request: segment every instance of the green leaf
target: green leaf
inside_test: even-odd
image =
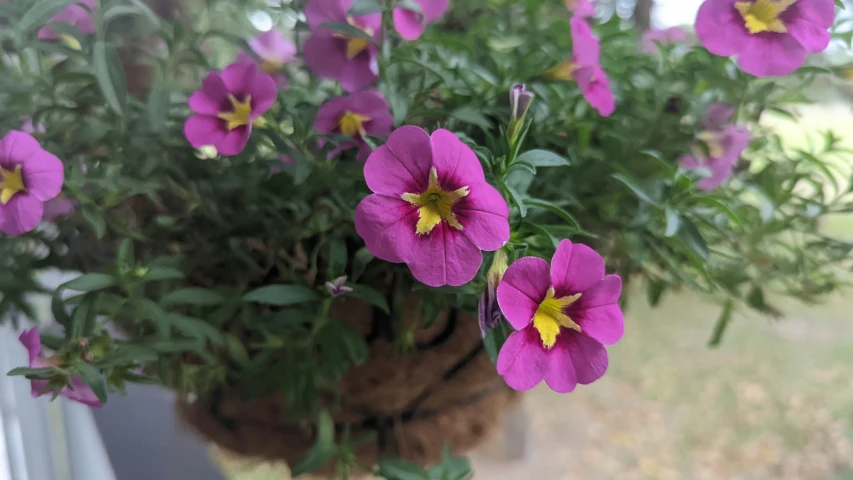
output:
[[[107,402],[107,394],[104,379],[100,371],[95,367],[86,363],[82,363],[77,366],[77,369],[82,379],[92,390],[101,402],[102,404]]]
[[[508,330],[505,321],[501,321],[494,329],[486,329],[486,334],[484,340],[484,346],[492,362],[496,364],[498,353],[508,337],[510,332]]]
[[[92,65],[94,70],[94,74],[105,99],[113,111],[121,117],[124,113],[123,108],[127,95],[127,90],[126,81],[123,75],[119,59],[114,47],[100,40],[95,43],[93,50],[93,58]]]
[[[367,14],[379,12],[382,10],[382,6],[378,0],[355,0],[350,8],[348,15],[354,17],[362,16]]]
[[[89,337],[93,332],[96,324],[97,310],[96,303],[99,295],[93,292],[89,292],[84,296],[82,301],[76,306],[71,316],[71,339]]]
[[[251,361],[244,345],[237,337],[229,333],[225,333],[224,336],[229,354],[233,360],[243,367],[250,365]]]
[[[712,336],[708,343],[708,347],[716,347],[720,345],[723,335],[731,320],[733,309],[733,303],[730,298],[725,304],[721,313],[717,320]]]
[[[204,340],[208,340],[215,344],[222,345],[225,341],[220,330],[201,319],[175,314],[169,314],[168,318],[174,328],[190,336]]]
[[[117,262],[118,266],[127,269],[134,267],[135,263],[133,240],[129,238],[125,238],[119,245],[117,256]]]
[[[634,192],[637,197],[646,202],[655,206],[659,206],[658,201],[653,198],[653,194],[645,187],[641,185],[637,182],[620,173],[616,173],[611,176],[625,185]]]
[[[519,213],[522,218],[526,217],[528,212],[527,207],[523,198],[521,194],[520,194],[511,187],[507,186],[507,190],[508,190],[513,201],[519,208]]]
[[[421,467],[397,458],[383,458],[378,461],[379,475],[388,480],[427,480],[427,472]]]
[[[101,240],[104,236],[106,231],[106,223],[103,216],[101,212],[97,212],[87,208],[83,208],[82,215],[87,222],[91,225],[94,231],[97,238]]]
[[[665,237],[672,237],[677,234],[680,228],[680,215],[675,211],[667,207],[665,211],[666,217],[666,230],[664,234]]]
[[[536,167],[552,167],[569,166],[570,164],[568,159],[552,152],[546,150],[537,149],[527,151],[519,155],[516,159],[516,161],[524,161]]]
[[[329,29],[334,31],[349,38],[365,40],[373,44],[377,44],[375,38],[359,28],[344,22],[327,22],[320,25],[319,28]]]
[[[463,457],[455,457],[451,455],[449,445],[445,444],[443,456],[441,463],[433,468],[428,474],[429,480],[464,480],[470,478],[473,472],[469,461]]]
[[[709,257],[709,250],[705,240],[694,223],[687,219],[682,218],[679,236],[689,248],[699,255],[704,261]]]
[[[546,201],[537,199],[527,199],[522,201],[526,206],[544,209],[559,216],[567,222],[567,223],[580,230],[581,226],[575,217],[570,214],[560,207]]]
[[[116,285],[116,282],[113,276],[102,273],[89,273],[76,278],[59,286],[58,289],[64,289],[85,292],[95,291],[105,289]]]
[[[242,298],[246,302],[260,303],[277,306],[284,306],[316,301],[320,299],[319,295],[313,290],[307,287],[299,285],[268,285],[246,293]]]
[[[142,278],[141,282],[161,281],[170,280],[176,280],[183,279],[185,276],[183,272],[174,268],[156,265],[148,268],[148,270]]]
[[[163,131],[167,119],[170,103],[170,92],[163,78],[158,76],[153,85],[149,93],[146,106],[148,123],[152,131],[157,132]]]
[[[305,455],[299,462],[291,467],[291,475],[295,477],[315,471],[332,461],[337,455],[337,449],[334,440],[334,434],[335,430],[334,423],[328,412],[324,410],[319,414],[317,424],[317,442]]]
[[[34,3],[30,9],[21,17],[16,26],[18,31],[23,35],[33,28],[42,25],[72,3],[72,0],[42,0]]]
[[[464,122],[475,125],[487,131],[491,130],[492,126],[491,122],[481,113],[473,108],[474,107],[464,106],[453,111],[448,115],[451,117]]]
[[[423,12],[419,4],[412,0],[397,0],[394,6],[395,9],[398,8],[407,10],[412,11],[418,14],[420,21],[423,21]]]
[[[342,238],[335,237],[329,240],[328,245],[328,259],[327,278],[332,279],[344,274],[346,272],[347,260],[347,246]]]
[[[378,308],[387,314],[390,314],[390,307],[384,295],[377,290],[367,285],[353,285],[353,291],[346,294],[349,297],[353,297],[368,303]]]
[[[209,306],[221,304],[226,300],[224,296],[214,291],[198,287],[191,287],[173,291],[161,298],[160,303],[163,305],[186,305]]]
[[[725,215],[740,228],[745,227],[738,215],[725,204],[715,198],[707,196],[697,196],[694,200],[716,209]]]
[[[843,10],[846,10],[846,6],[843,0],[835,0],[835,5]]]
[[[59,368],[51,366],[52,367],[35,368],[21,367],[17,367],[11,370],[7,374],[7,376],[30,376],[42,378],[54,375],[61,372]]]
[[[376,258],[365,248],[363,247],[356,252],[353,262],[352,275],[351,280],[354,282],[359,280],[361,276],[364,272],[368,264]]]

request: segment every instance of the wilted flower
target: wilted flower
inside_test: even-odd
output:
[[[508,205],[498,191],[486,182],[481,164],[472,150],[449,131],[440,128],[431,135],[419,127],[405,126],[394,131],[383,146],[374,151],[365,162],[364,173],[367,185],[374,193],[361,201],[356,210],[355,227],[371,253],[380,259],[394,263],[406,263],[416,279],[427,285],[436,287],[444,285],[460,286],[473,279],[482,263],[482,251],[492,251],[503,247],[509,238]]]
[[[45,202],[44,207],[43,221],[51,222],[61,216],[65,216],[73,214],[76,212],[76,202],[73,200],[60,193],[59,195]]]
[[[9,131],[0,142],[0,231],[11,236],[18,236],[31,230],[42,220],[44,213],[44,203],[54,198],[60,193],[64,180],[64,166],[56,156],[42,149],[38,142],[29,134],[18,131]]]
[[[96,0],[77,0],[54,16],[49,22],[65,23],[74,27],[85,35],[91,35],[95,33],[96,29],[90,13],[83,7],[80,4],[86,5],[90,9],[94,9],[96,5]],[[79,51],[82,47],[77,39],[70,35],[58,32],[49,26],[42,26],[38,32],[38,38],[42,40],[60,40],[70,48]]]
[[[710,106],[701,124],[703,130],[697,137],[705,143],[706,151],[694,145],[691,154],[682,155],[678,160],[682,167],[689,170],[700,168],[705,168],[709,170],[711,175],[698,181],[696,185],[699,189],[709,191],[717,188],[731,176],[733,170],[741,155],[748,145],[751,137],[750,132],[741,126],[728,124],[735,112],[731,106],[724,104],[715,104]]]
[[[348,16],[348,12],[355,0],[312,0],[305,6],[305,14],[312,33],[304,44],[304,55],[306,64],[311,71],[321,77],[337,80],[346,91],[353,92],[366,88],[375,82],[378,76],[378,65],[376,59],[378,52],[377,42],[381,31],[381,14],[377,13],[356,17]],[[321,26],[329,22],[347,23],[363,32],[364,36],[347,36]],[[373,42],[363,37],[374,38]]]
[[[346,275],[337,278],[330,282],[327,281],[325,284],[325,288],[332,297],[338,297],[344,295],[353,291],[354,290],[350,287],[344,285],[348,277]]]
[[[440,19],[448,8],[449,0],[411,0],[420,7],[420,12],[415,11],[398,6],[393,9],[393,18],[395,30],[399,33],[401,37],[407,40],[415,40],[419,38],[423,32],[426,23],[431,23]]]
[[[504,249],[500,249],[495,252],[492,264],[486,275],[486,287],[484,292],[479,301],[478,310],[479,324],[481,333],[481,337],[485,337],[486,329],[495,328],[500,321],[502,315],[497,302],[496,291],[499,284],[502,279],[504,274],[508,267],[507,260],[507,255]]]
[[[51,359],[43,358],[39,332],[37,327],[22,333],[19,338],[20,341],[28,351],[29,360],[28,364],[29,368],[44,368],[52,365]],[[90,387],[78,376],[74,376],[71,380],[71,387],[65,386],[60,393],[60,395],[74,401],[82,403],[91,407],[100,408],[102,404]],[[48,380],[31,380],[31,394],[34,399],[44,394],[50,393]]]
[[[587,246],[563,239],[552,258],[550,269],[547,260],[535,257],[525,257],[513,263],[506,272],[497,292],[500,307],[508,321],[516,330],[507,338],[498,355],[497,370],[511,388],[518,390],[529,390],[544,380],[551,389],[560,393],[570,392],[579,384],[589,384],[601,377],[608,367],[608,356],[604,346],[616,343],[622,336],[624,328],[623,314],[617,302],[621,294],[622,279],[616,275],[605,275],[604,261],[600,255]]]
[[[210,72],[203,82],[203,87],[189,97],[189,106],[196,114],[187,119],[184,128],[186,138],[194,148],[200,149],[206,146],[214,146],[220,155],[230,156],[238,154],[245,148],[254,123],[270,108],[276,97],[276,85],[271,76],[260,72],[255,64],[233,63],[220,72]]]
[[[660,30],[652,29],[645,32],[642,37],[642,51],[653,55],[659,51],[659,45],[664,45],[681,43],[687,41],[687,35],[683,28],[677,27],[668,28]]]
[[[353,148],[359,148],[357,159],[364,161],[371,152],[371,148],[363,139],[365,135],[378,136],[383,136],[390,132],[393,125],[393,118],[389,111],[388,105],[381,93],[372,91],[365,91],[346,96],[333,98],[319,108],[314,126],[318,132],[326,134],[338,134],[351,137],[353,141],[342,144],[337,151]]]
[[[695,27],[697,36],[701,44],[714,54],[722,56],[737,56],[738,65],[746,72],[759,77],[782,76],[792,73],[804,63],[808,53],[819,53],[826,49],[830,40],[828,30],[833,24],[835,13],[835,1],[829,0],[706,0],[701,6],[697,15]]]
[[[295,60],[297,51],[294,43],[284,37],[282,33],[275,30],[268,30],[251,39],[248,43],[253,52],[260,58],[259,67],[261,71],[272,76],[278,88],[286,88],[289,83],[283,69],[284,65]],[[250,55],[244,52],[239,52],[237,59],[237,63],[255,63],[255,59]]]

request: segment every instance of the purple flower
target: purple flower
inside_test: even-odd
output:
[[[536,96],[525,88],[525,84],[517,84],[512,87],[510,91],[510,103],[512,107],[512,120],[522,120],[525,116],[530,105]]]
[[[32,230],[43,218],[45,208],[44,203],[54,198],[60,193],[64,180],[64,166],[56,156],[42,149],[38,142],[29,134],[18,131],[10,131],[0,142],[0,231],[10,236],[17,236]]]
[[[826,49],[830,40],[828,30],[833,24],[835,13],[835,2],[831,0],[705,0],[698,12],[695,25],[696,33],[700,43],[716,56],[737,56],[740,68],[746,72],[759,77],[782,76],[792,73],[804,63],[808,53],[817,53]]]
[[[681,43],[687,41],[687,34],[681,27],[672,27],[667,29],[657,30],[649,30],[644,33],[642,37],[642,51],[653,55],[659,51],[659,44],[664,45]]]
[[[595,14],[595,6],[591,0],[564,0],[566,7],[572,12],[575,17],[584,18],[593,17]]]
[[[32,118],[28,117],[22,117],[21,120],[22,122],[20,127],[20,131],[32,135],[38,135],[46,133],[46,128],[42,123],[34,124]]]
[[[19,340],[28,351],[29,359],[28,368],[44,368],[53,365],[52,359],[47,359],[42,356],[42,350],[38,328],[34,328],[24,332],[20,335]],[[100,408],[102,404],[89,386],[78,376],[74,376],[71,380],[71,387],[65,386],[59,395],[86,405],[91,407]],[[44,394],[50,393],[48,380],[31,380],[31,394],[34,399]]]
[[[304,54],[306,64],[313,73],[321,77],[337,80],[346,91],[353,92],[361,90],[373,84],[378,77],[378,65],[376,60],[378,49],[376,43],[361,37],[343,35],[326,28],[321,28],[322,24],[331,22],[348,23],[376,41],[381,33],[381,14],[377,13],[356,17],[346,15],[355,0],[310,0],[305,9],[306,20],[312,30],[312,35],[305,41]]]
[[[406,40],[415,40],[419,38],[424,30],[425,24],[435,22],[443,16],[448,7],[449,0],[411,0],[420,7],[421,13],[416,12],[408,9],[398,7],[393,9],[393,18],[395,30],[399,33],[402,38]]]
[[[295,60],[296,56],[296,47],[294,43],[283,36],[279,31],[271,30],[260,34],[248,42],[251,49],[260,59],[258,63],[261,71],[272,76],[280,90],[287,87],[288,81],[283,69],[284,65]],[[237,63],[255,63],[255,59],[250,55],[244,52],[239,52],[237,59]]]
[[[225,68],[222,72],[210,72],[203,82],[202,89],[192,94],[189,99],[189,105],[196,114],[190,117],[185,123],[184,132],[187,139],[195,149],[210,145],[215,147],[221,155],[229,156],[238,154],[245,148],[254,123],[271,107],[276,97],[276,86],[272,76],[259,72],[256,64],[234,63]]]
[[[600,43],[593,33],[588,23],[579,17],[573,17],[570,21],[573,46],[573,56],[571,60],[564,62],[549,70],[545,75],[558,80],[573,80],[577,82],[582,94],[589,104],[603,116],[610,116],[616,108],[608,77],[599,65]]]
[[[338,297],[344,295],[353,291],[354,290],[350,287],[344,285],[348,277],[346,276],[341,276],[330,282],[325,282],[325,287],[329,294],[333,297]]]
[[[708,110],[701,124],[704,129],[698,136],[708,149],[704,150],[694,145],[691,149],[693,153],[682,155],[678,160],[682,167],[688,170],[700,168],[705,168],[709,170],[711,175],[698,181],[696,185],[699,189],[707,191],[716,189],[730,177],[737,162],[750,141],[750,132],[741,126],[733,125],[727,125],[734,113],[734,109],[730,105],[720,104],[713,104]]]
[[[353,141],[342,144],[335,152],[352,148],[359,148],[357,158],[362,161],[366,159],[371,151],[370,147],[363,139],[364,135],[383,136],[390,132],[393,125],[393,118],[389,111],[387,102],[380,93],[371,91],[357,93],[347,96],[333,98],[319,108],[314,127],[318,132],[326,134],[338,134],[351,137]]]
[[[66,23],[76,28],[84,35],[91,35],[95,33],[96,29],[90,14],[86,9],[78,4],[82,4],[93,10],[96,6],[96,0],[77,0],[74,4],[70,5],[51,18],[50,22]],[[80,50],[81,46],[75,38],[67,34],[61,33],[48,26],[44,26],[38,30],[38,38],[42,40],[63,40],[71,49]]]
[[[73,200],[60,193],[58,196],[44,203],[44,212],[42,220],[48,222],[53,222],[57,217],[70,215],[76,213],[76,202]]]

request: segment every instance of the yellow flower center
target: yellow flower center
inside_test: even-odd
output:
[[[284,64],[281,62],[273,60],[262,60],[260,63],[260,68],[262,72],[269,74],[278,72],[282,70]]]
[[[218,118],[226,121],[228,130],[232,130],[241,126],[247,125],[250,123],[249,118],[251,111],[251,96],[247,95],[244,101],[239,100],[233,95],[229,93],[228,98],[232,105],[233,111],[229,112],[222,112],[217,115]]]
[[[347,40],[347,50],[346,52],[347,58],[351,60],[368,48],[371,42],[367,39],[356,37],[352,37],[341,34],[336,34],[339,38],[343,38]],[[347,17],[347,23],[356,28],[366,33],[368,36],[373,37],[374,33],[373,29],[369,27],[359,25],[352,17]]]
[[[553,347],[560,332],[561,327],[572,329],[581,332],[581,327],[577,324],[565,313],[565,309],[580,298],[582,294],[578,293],[567,297],[555,298],[555,291],[552,286],[548,291],[545,298],[539,305],[533,317],[533,325],[539,333],[544,347],[549,349]]]
[[[724,149],[722,145],[722,137],[718,132],[706,131],[697,135],[697,138],[706,144],[707,150],[707,156],[714,158],[721,158],[724,154]],[[706,156],[705,152],[698,149],[694,153],[698,158],[702,158]]]
[[[794,4],[798,0],[755,0],[754,2],[746,1],[736,2],[735,7],[744,19],[745,25],[751,34],[757,34],[763,32],[770,32],[783,33],[788,31],[784,23],[779,17],[789,7]]]
[[[432,167],[430,172],[428,189],[420,194],[408,193],[402,194],[402,199],[414,205],[419,206],[419,220],[416,226],[416,234],[423,235],[430,233],[441,221],[445,221],[450,225],[458,230],[462,231],[464,227],[460,224],[452,210],[453,205],[460,199],[470,194],[467,186],[449,192],[441,189],[438,181],[436,168]]]
[[[0,175],[3,177],[0,180],[0,203],[6,205],[16,193],[26,190],[24,184],[21,170],[22,168],[21,164],[17,164],[13,170],[7,170],[0,166]]]
[[[78,51],[82,50],[82,46],[80,42],[74,36],[67,34],[62,33],[58,35],[61,42],[66,45],[70,49]]]
[[[546,77],[555,80],[569,81],[574,80],[574,73],[581,67],[571,61],[567,60],[550,69],[545,72]]]
[[[340,118],[338,122],[338,126],[342,134],[352,137],[358,135],[363,137],[366,133],[364,127],[364,123],[370,120],[370,117],[347,110]]]

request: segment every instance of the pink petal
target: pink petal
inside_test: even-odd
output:
[[[364,241],[369,252],[378,258],[393,263],[405,262],[409,254],[413,253],[418,243],[416,231],[416,224],[418,220],[418,211],[416,207],[396,197],[374,194],[367,197],[360,202],[355,213],[355,225],[357,233]]]
[[[834,0],[799,0],[789,7],[786,13],[790,12],[791,17],[811,22],[826,29],[830,28],[834,21],[836,8]],[[791,24],[790,20],[785,24]]]
[[[385,135],[390,131],[393,125],[393,117],[390,113],[388,104],[384,97],[381,93],[374,91],[366,91],[353,94],[350,98],[353,111],[364,114],[370,118],[364,125],[367,134],[376,136]]]
[[[399,33],[402,38],[406,40],[417,40],[421,35],[425,29],[425,25],[419,14],[413,11],[401,8],[395,8],[393,11],[393,18],[395,30]]]
[[[193,93],[190,97],[188,102],[191,109],[198,113],[206,115],[216,115],[221,112],[230,110],[231,106],[228,97],[229,92],[219,72],[213,71],[206,76],[202,83],[202,89]]]
[[[703,3],[698,12],[695,24],[696,34],[701,44],[713,54],[721,56],[731,56],[738,53],[749,35],[746,30],[744,21],[733,5],[740,0],[710,0]]]
[[[574,390],[578,383],[577,376],[571,357],[571,353],[568,342],[557,342],[551,350],[546,351],[546,361],[545,366],[544,379],[549,388],[558,393],[568,393]]]
[[[77,206],[74,200],[60,194],[44,203],[44,208],[43,221],[52,222],[61,216],[70,215],[76,212]]]
[[[778,34],[769,36],[755,35],[751,36],[744,44],[738,58],[738,66],[747,73],[760,77],[785,76],[797,70],[805,61],[807,52],[793,36]]]
[[[32,329],[22,332],[18,339],[28,352],[29,364],[29,368],[35,368],[34,366],[36,361],[41,355],[42,347],[40,341],[40,336],[38,328],[32,328]]]
[[[800,43],[800,44],[807,52],[816,53],[822,52],[828,47],[831,37],[826,27],[821,26],[809,21],[801,19],[798,19],[786,25],[789,34]]]
[[[583,95],[589,104],[598,111],[601,115],[606,117],[611,115],[615,109],[615,102],[610,88],[609,81],[604,71],[597,65],[596,66],[587,68],[581,68],[575,73],[575,77]]]
[[[351,108],[349,97],[341,96],[332,99],[323,104],[318,110],[314,125],[314,129],[320,133],[332,134],[338,131],[338,126],[340,119],[345,112]]]
[[[591,288],[584,291],[580,299],[574,304],[569,307],[568,315],[581,327],[582,333],[591,337],[603,344],[610,345],[619,341],[624,333],[624,319],[622,311],[617,302],[621,293],[622,282],[620,277],[615,275],[608,275],[600,282]]]
[[[373,70],[372,65],[374,58],[374,49],[369,49],[352,59],[347,58],[346,51],[346,40],[335,37],[333,32],[326,30],[321,30],[313,33],[306,41],[304,47],[304,56],[307,67],[315,74],[321,77],[337,80],[346,91],[352,92],[361,90],[373,84],[378,77],[377,72]]]
[[[381,34],[382,24],[382,14],[377,12],[371,14],[355,17],[354,16],[355,23],[359,26],[372,30],[374,33],[373,38],[379,39]]]
[[[429,286],[438,287],[447,285],[452,286],[461,286],[471,281],[476,275],[482,263],[482,253],[463,233],[443,222],[438,225],[428,234],[416,236],[416,242],[412,249],[406,255],[406,262],[415,278],[419,281]],[[415,227],[413,223],[410,228],[414,231]]]
[[[31,231],[42,219],[44,210],[42,201],[29,194],[20,193],[13,196],[9,202],[1,207],[2,213],[0,216],[0,231],[10,236],[16,236]]]
[[[531,323],[536,310],[551,286],[548,263],[543,259],[536,257],[523,257],[510,265],[497,289],[498,302],[502,312],[512,326],[517,330],[523,329]]]
[[[364,174],[368,186],[373,192],[398,198],[405,193],[422,193],[428,186],[429,173],[433,163],[432,146],[430,138],[426,131],[416,126],[404,126],[393,131],[385,144],[373,152],[365,163]]]
[[[329,22],[346,22],[347,14],[355,0],[310,0],[305,6],[304,12],[308,23],[312,30],[318,28],[321,24]]]
[[[701,127],[706,130],[722,130],[735,114],[735,108],[729,105],[722,103],[716,103],[709,106],[701,123]]]
[[[571,330],[563,329],[557,340],[558,344],[562,343],[566,344],[570,354],[577,378],[578,383],[586,385],[595,381],[601,377],[606,371],[608,367],[608,355],[604,346],[595,340],[581,333]],[[556,344],[554,348],[566,348],[561,345],[558,347]]]
[[[496,189],[484,182],[477,185],[470,186],[469,195],[461,199],[453,209],[464,229],[463,233],[480,249],[486,251],[493,251],[502,247],[509,241],[510,229],[508,221],[509,213],[509,208],[505,200]]]
[[[47,389],[49,384],[48,380],[31,380],[31,398],[37,398],[46,394],[51,394],[51,390]]]
[[[260,34],[247,42],[253,51],[262,59],[283,64],[294,60],[297,52],[295,44],[291,41],[285,38],[281,32],[274,30],[270,30]]]
[[[445,13],[449,5],[449,0],[413,0],[419,5],[424,16],[424,20],[429,23],[439,20]]]
[[[72,389],[67,387],[62,390],[60,394],[62,396],[94,408],[100,408],[102,405],[100,401],[90,387],[79,377],[74,376],[71,380]]]
[[[200,115],[193,115],[185,121],[184,132],[185,136],[190,144],[197,149],[209,145],[214,145],[218,144],[222,136],[224,136],[225,128],[222,120],[214,116]]]
[[[433,165],[437,171],[440,185],[447,190],[453,190],[464,187],[484,183],[485,179],[484,172],[479,160],[474,152],[455,135],[447,130],[439,129],[432,133],[431,139],[433,158]]]
[[[563,240],[559,245],[551,261],[551,281],[559,298],[582,292],[594,286],[604,278],[605,272],[604,262],[601,256],[588,246],[581,244],[574,244],[569,240]]]
[[[708,169],[712,174],[708,177],[703,178],[696,183],[697,188],[706,191],[711,191],[721,186],[732,174],[734,164],[726,158],[709,158],[700,166]]]
[[[246,93],[251,96],[251,100],[252,110],[249,118],[253,120],[263,115],[272,105],[275,101],[277,94],[277,85],[275,79],[270,75],[258,71],[258,74],[246,88]]]
[[[751,138],[751,134],[745,127],[739,126],[728,126],[723,131],[721,145],[725,151],[723,157],[733,166],[737,161],[743,152],[748,146]]]
[[[221,73],[221,77],[228,91],[239,99],[248,94],[250,87],[254,82],[259,73],[258,66],[254,63],[232,63],[226,67]]]
[[[38,152],[43,151],[38,141],[29,134],[19,131],[12,130],[7,133],[0,142],[0,165],[9,169],[14,168],[15,165],[27,162],[30,157]]]
[[[30,155],[26,162],[22,162],[22,174],[23,180],[29,194],[41,201],[46,201],[55,197],[60,193],[64,180],[64,165],[56,156],[46,151],[40,149]]]
[[[576,16],[570,20],[572,41],[573,43],[573,62],[579,65],[588,67],[598,64],[600,53],[600,43],[593,33],[588,23],[580,17]]]
[[[678,163],[684,168],[688,170],[692,170],[703,166],[701,162],[693,155],[689,154],[684,154],[677,159]]]
[[[498,374],[502,376],[509,387],[521,391],[530,390],[542,381],[548,368],[546,354],[539,344],[540,338],[534,327],[530,326],[524,330],[513,332],[504,343],[498,355],[496,366]]]
[[[233,156],[238,154],[243,151],[247,143],[251,133],[251,126],[241,126],[229,131],[226,131],[223,136],[219,137],[214,145],[219,153],[224,156]]]

